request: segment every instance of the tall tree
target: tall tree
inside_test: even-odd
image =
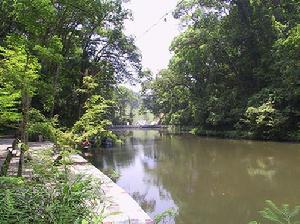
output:
[[[36,82],[39,76],[40,65],[37,59],[26,52],[25,46],[21,44],[18,46],[9,46],[9,48],[0,48],[0,55],[2,58],[0,65],[0,71],[1,79],[6,87],[9,86],[9,88],[13,89],[12,92],[20,93],[21,97],[21,114],[22,112],[20,129],[21,133],[21,139],[26,145],[28,140],[27,127],[31,100],[36,90],[37,84]],[[8,105],[14,103],[14,98],[12,102],[8,102]],[[16,42],[13,43],[16,44]]]
[[[83,115],[85,102],[94,94],[112,98],[112,93],[116,83],[129,79],[135,79],[139,76],[141,67],[140,62],[140,56],[132,38],[123,34],[124,20],[130,17],[130,12],[124,9],[122,1],[116,0],[103,1],[99,0],[26,0],[5,0],[0,2],[1,13],[0,34],[0,44],[5,48],[7,37],[23,37],[27,54],[37,58],[41,65],[41,74],[38,79],[39,87],[36,94],[32,100],[32,105],[50,117],[58,113],[61,124],[70,126]],[[90,76],[92,81],[98,85],[89,91],[88,95],[84,90],[87,81]]]
[[[186,125],[191,123],[200,130],[227,131],[241,131],[250,133],[257,138],[274,139],[288,139],[299,131],[298,116],[299,115],[297,77],[299,59],[298,54],[299,19],[300,5],[295,1],[225,0],[189,0],[180,1],[174,13],[175,18],[179,18],[185,29],[173,42],[171,46],[174,55],[170,62],[169,69],[171,76],[164,73],[149,86],[155,97],[149,98],[147,103],[154,113],[159,111],[170,116],[179,114],[183,114],[180,101],[176,100],[172,105],[172,110],[167,104],[160,104],[171,96],[166,97],[167,92],[180,96],[176,89],[185,87],[186,95],[185,100],[189,105],[182,108],[191,118],[187,120],[183,119],[179,120],[179,124]],[[173,89],[169,91],[163,91],[170,82]],[[166,119],[165,123],[170,123],[172,119]]]

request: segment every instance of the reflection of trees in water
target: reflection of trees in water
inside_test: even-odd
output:
[[[148,137],[141,138],[137,136],[131,136],[126,139],[126,143],[128,144],[135,145],[144,145],[142,146],[152,145],[157,141],[161,141],[161,137],[159,136],[154,136],[147,138]]]
[[[155,144],[148,146],[144,148],[144,155],[146,158],[147,159],[155,161],[158,161],[160,156],[160,150],[158,149],[156,144]]]
[[[118,145],[112,148],[96,149],[92,151],[92,155],[89,159],[97,168],[102,169],[107,168],[118,169],[118,167],[124,167],[128,166],[134,162],[139,146],[142,146],[142,149],[149,147],[151,148],[155,143],[156,141],[160,141],[162,134],[158,131],[130,130],[123,130],[116,133],[121,139],[125,139],[125,144]],[[146,150],[147,152],[150,150]]]
[[[274,161],[272,157],[267,157],[269,158],[261,158],[257,159],[255,164],[254,165],[252,161],[249,161],[249,166],[247,169],[249,175],[253,177],[254,176],[262,176],[266,179],[270,181],[272,181],[272,180],[276,173],[276,170],[271,168],[274,167]]]
[[[94,159],[97,164],[103,164],[99,167],[109,166],[116,168],[129,166],[135,159],[139,150],[143,150],[144,156],[142,162],[145,174],[144,181],[146,185],[156,186],[161,200],[173,199],[179,208],[179,215],[176,219],[176,224],[187,223],[247,223],[250,218],[255,218],[258,210],[262,207],[265,199],[272,199],[276,202],[295,204],[300,197],[300,193],[297,189],[300,183],[300,152],[296,151],[297,145],[248,141],[224,140],[208,138],[199,138],[187,135],[169,135],[163,132],[148,131],[134,131],[128,134],[125,145],[97,153]],[[156,205],[141,194],[136,196],[145,206],[155,210]]]
[[[131,195],[134,200],[138,202],[138,203],[145,212],[150,213],[154,212],[156,204],[156,203],[155,199],[146,199],[148,192],[142,194],[139,192],[135,192],[131,194]]]
[[[92,152],[92,157],[88,160],[99,169],[109,168],[116,169],[116,170],[121,166],[125,167],[128,166],[133,163],[136,155],[136,151],[130,148],[122,146],[118,146],[118,147],[111,148],[97,149]]]
[[[228,223],[236,223],[247,222],[251,218],[255,217],[257,212],[263,205],[264,200],[270,198],[284,202],[295,203],[295,192],[300,180],[295,180],[295,174],[300,178],[300,169],[294,174],[294,178],[290,179],[286,178],[286,174],[290,174],[288,166],[291,166],[290,161],[293,156],[284,159],[281,155],[287,153],[280,150],[274,150],[274,144],[267,144],[259,142],[253,142],[209,139],[205,139],[183,136],[174,136],[165,142],[156,142],[157,145],[153,146],[151,151],[144,153],[150,158],[154,159],[159,158],[155,169],[145,169],[154,185],[163,187],[166,191],[170,193],[174,201],[179,207],[179,215],[176,219],[176,223],[224,223],[224,219]],[[293,190],[287,195],[281,193],[286,191],[286,182],[293,181]],[[294,158],[292,168],[298,167],[296,164],[297,159]],[[298,197],[300,196],[300,192],[298,191]],[[234,215],[231,211],[235,211]]]

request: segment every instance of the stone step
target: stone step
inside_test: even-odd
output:
[[[9,151],[5,150],[0,150],[0,176],[5,175],[6,171],[6,165],[8,162],[7,160],[11,159],[7,157],[9,157]]]
[[[7,163],[7,158],[8,160],[11,158],[7,156],[11,156],[11,155],[7,149],[7,148],[12,146],[13,139],[9,138],[11,139],[6,139],[0,138],[0,175],[3,175],[2,171],[5,175],[6,167],[4,170],[3,166]]]
[[[20,157],[13,157],[10,162],[7,173],[7,176],[17,176],[18,172],[19,162]]]
[[[1,169],[6,159],[9,152],[6,150],[0,150],[0,169]]]

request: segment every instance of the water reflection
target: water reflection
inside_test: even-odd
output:
[[[131,194],[131,195],[134,200],[138,202],[141,207],[145,212],[150,213],[154,212],[156,204],[156,203],[155,199],[149,200],[146,199],[148,192],[142,194],[139,192],[135,192]]]
[[[114,168],[122,174],[117,183],[131,194],[149,215],[153,216],[171,207],[179,208],[179,215],[172,221],[181,224],[185,223],[194,224],[245,223],[257,217],[257,211],[264,207],[264,199],[271,199],[278,203],[289,203],[293,205],[300,202],[300,193],[299,189],[300,179],[300,148],[298,144],[289,144],[266,142],[227,140],[197,137],[189,135],[174,135],[158,131],[135,130],[126,132],[125,144],[114,148],[95,151],[91,160],[98,168]]]

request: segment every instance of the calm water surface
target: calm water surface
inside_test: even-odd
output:
[[[185,134],[179,136],[156,130],[133,130],[125,132],[125,144],[109,149],[97,150],[89,160],[100,169],[114,168],[122,175],[116,183],[126,190],[141,206],[151,217],[164,211],[169,208],[176,208],[179,212],[177,216],[167,223],[186,224],[246,224],[250,221],[258,218],[257,211],[263,209],[265,199],[271,199],[277,203],[288,203],[292,205],[300,204],[300,144],[249,141],[231,140],[225,140],[210,138],[203,138]]]

